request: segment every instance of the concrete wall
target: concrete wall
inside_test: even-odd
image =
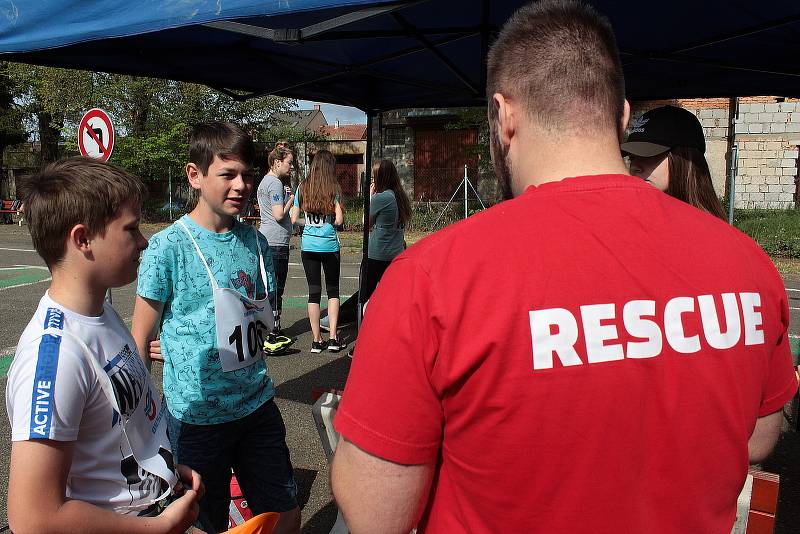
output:
[[[398,111],[382,112],[380,119],[373,120],[373,161],[378,162],[382,159],[390,159],[395,164],[400,179],[409,197],[413,198],[414,170],[415,142],[414,129],[407,124],[407,117],[410,110],[396,110]],[[398,128],[403,130],[403,143],[387,144],[384,132],[385,128]]]
[[[796,102],[766,103],[740,105],[738,118],[735,125],[736,141],[739,147],[735,206],[745,208],[785,208],[794,207],[794,198],[798,173],[798,144],[800,144],[800,105]]]
[[[640,115],[645,111],[661,105],[677,105],[693,112],[702,123],[707,145],[706,156],[711,172],[715,190],[720,197],[727,195],[730,158],[728,151],[731,134],[739,149],[735,190],[734,205],[738,208],[786,209],[795,207],[794,199],[798,174],[798,146],[800,142],[800,103],[795,99],[779,102],[777,97],[764,96],[740,98],[739,115],[735,118],[733,132],[730,127],[730,99],[687,99],[637,103],[634,107],[634,116]]]

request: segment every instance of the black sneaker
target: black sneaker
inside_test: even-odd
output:
[[[328,342],[327,344],[324,340],[322,341],[314,341],[312,342],[312,346],[310,352],[313,353],[319,353],[328,348]]]
[[[337,338],[332,338],[328,342],[327,347],[328,351],[336,353],[346,348],[347,344],[340,342]]]

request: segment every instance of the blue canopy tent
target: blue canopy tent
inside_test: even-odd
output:
[[[24,3],[0,0],[0,58],[13,61],[161,77],[196,82],[243,96],[268,93],[356,106],[366,111],[405,107],[479,105],[483,103],[485,53],[494,34],[522,0],[103,0],[42,0]],[[613,21],[625,65],[629,99],[640,99],[765,94],[800,95],[800,3],[786,0],[747,2],[678,0],[661,4],[630,1],[594,0],[594,4]],[[273,68],[280,68],[281,77],[270,75]]]
[[[0,0],[0,59],[55,66],[151,76],[202,83],[239,98],[270,94],[356,106],[367,112],[370,125],[375,112],[404,107],[483,105],[485,101],[485,54],[495,32],[523,0],[501,0],[41,0],[21,3]],[[675,0],[668,3],[607,0],[591,0],[614,24],[625,69],[629,100],[664,98],[769,94],[800,96],[800,1],[764,0],[759,2]],[[367,152],[367,169],[371,168],[371,126]],[[365,198],[366,221],[369,198]],[[368,236],[365,228],[365,254]]]

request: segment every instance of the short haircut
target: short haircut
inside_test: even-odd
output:
[[[497,110],[491,99],[496,92],[520,102],[530,119],[546,130],[554,132],[601,132],[609,128],[620,129],[624,108],[625,91],[623,74],[615,38],[609,21],[588,4],[574,0],[545,0],[526,5],[514,13],[504,26],[489,52],[487,62],[487,91],[490,121],[497,120]]]
[[[252,168],[255,158],[256,152],[252,137],[239,126],[231,122],[209,122],[196,125],[192,130],[189,141],[189,162],[195,164],[202,173],[206,174],[215,156],[223,160],[238,159]]]
[[[268,154],[268,167],[271,169],[275,161],[283,161],[287,156],[292,155],[292,151],[284,146],[277,146]]]
[[[115,166],[96,160],[80,157],[73,157],[50,164],[38,173],[24,180],[20,185],[20,196],[24,203],[24,212],[35,249],[51,269],[63,259],[70,230],[77,224],[84,224],[92,235],[104,235],[107,224],[119,215],[120,210],[125,206],[139,207],[146,194],[146,188],[139,178]]]

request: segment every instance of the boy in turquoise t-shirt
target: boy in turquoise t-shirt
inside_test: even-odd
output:
[[[273,320],[268,298],[275,293],[274,272],[268,243],[254,228],[241,224],[235,219],[249,199],[253,188],[252,163],[256,154],[251,137],[232,123],[209,123],[196,126],[191,135],[187,178],[198,196],[196,208],[169,227],[153,236],[140,264],[132,333],[147,366],[152,364],[148,348],[160,329],[160,343],[164,364],[164,393],[167,400],[170,439],[175,457],[201,474],[206,485],[206,494],[200,502],[201,511],[219,532],[227,528],[230,476],[233,468],[251,509],[257,514],[270,511],[282,513],[275,532],[299,532],[300,516],[283,420],[274,402],[274,388],[263,355],[263,338],[269,334]]]

